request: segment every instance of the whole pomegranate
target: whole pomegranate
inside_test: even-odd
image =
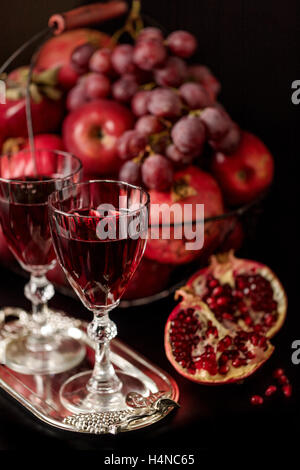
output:
[[[163,290],[167,286],[172,268],[171,266],[165,264],[163,265],[154,261],[143,258],[135,273],[129,283],[124,295],[123,294],[123,299],[137,299],[150,296],[155,294]]]
[[[39,72],[50,69],[56,69],[58,72],[58,83],[64,88],[68,89],[73,87],[76,83],[80,74],[73,65],[71,59],[73,51],[80,46],[88,43],[96,48],[103,47],[110,47],[110,40],[109,36],[96,30],[88,29],[76,29],[74,30],[65,32],[48,40],[42,47],[39,52],[36,64],[36,70]]]
[[[26,103],[25,100],[28,71],[28,67],[21,67],[9,75],[6,85],[6,103],[0,105],[0,143],[8,138],[13,137],[27,137]],[[38,134],[42,133],[55,132],[59,127],[63,117],[64,109],[64,105],[60,92],[56,89],[54,85],[47,85],[49,79],[51,84],[54,77],[35,75],[31,88],[31,113],[34,133]],[[40,79],[45,86],[40,85]]]
[[[219,222],[215,221],[205,222],[204,229],[204,245],[202,249],[190,250],[186,248],[186,243],[192,240],[187,240],[184,236],[183,223],[181,216],[182,212],[177,216],[177,212],[171,213],[170,226],[170,237],[164,240],[160,233],[161,225],[162,220],[168,220],[167,214],[170,212],[170,207],[177,203],[183,211],[185,204],[189,204],[190,208],[187,212],[184,218],[184,222],[189,229],[197,230],[197,225],[195,221],[196,215],[196,204],[204,204],[204,214],[205,218],[217,216],[223,213],[223,202],[221,192],[217,183],[211,175],[194,166],[190,166],[175,173],[171,190],[165,192],[154,190],[149,191],[151,200],[150,215],[150,225],[151,233],[146,246],[145,256],[149,259],[155,260],[161,263],[166,263],[177,265],[189,262],[202,255],[206,252],[210,252],[218,245],[221,234],[221,226]],[[183,237],[179,236],[182,231]],[[199,224],[204,220],[196,222]]]

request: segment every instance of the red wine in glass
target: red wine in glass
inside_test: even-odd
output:
[[[2,226],[8,245],[15,256],[24,269],[28,270],[37,269],[35,270],[47,271],[52,268],[55,262],[55,253],[53,248],[48,220],[48,214],[47,195],[45,191],[52,193],[51,188],[54,190],[56,186],[52,185],[35,189],[33,184],[53,179],[53,175],[48,176],[24,177],[24,185],[18,185],[14,190],[14,198],[6,199],[0,196],[0,218]],[[30,204],[30,196],[28,196],[28,188],[24,192],[24,186],[26,186],[30,188],[30,182],[32,182],[31,190],[35,193],[31,196],[32,202]]]
[[[54,225],[53,237],[59,260],[69,281],[87,307],[104,306],[114,304],[123,294],[129,281],[136,269],[145,245],[145,238],[139,237],[135,239],[130,237],[106,239],[102,240],[97,237],[99,224],[104,220],[101,216],[93,215],[97,212],[84,209],[70,211],[69,215],[74,215],[75,233],[70,233],[69,237],[64,236],[61,231],[57,231]],[[123,212],[116,212],[113,217],[116,224],[116,233],[119,228],[119,218],[128,217]]]

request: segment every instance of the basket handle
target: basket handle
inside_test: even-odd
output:
[[[107,3],[97,3],[80,7],[66,12],[52,15],[49,20],[48,24],[50,28],[52,28],[55,35],[61,34],[63,32],[68,30],[86,26],[91,24],[104,22],[122,15],[127,11],[128,7],[127,2],[120,0],[113,0]]]

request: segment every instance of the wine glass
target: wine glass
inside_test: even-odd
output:
[[[8,342],[5,353],[6,365],[12,369],[25,374],[42,374],[59,373],[73,367],[83,359],[85,352],[83,345],[77,340],[72,338],[66,333],[57,329],[54,320],[51,324],[51,313],[48,309],[47,302],[54,296],[54,286],[47,280],[46,273],[55,266],[56,258],[52,243],[48,218],[48,196],[55,190],[62,188],[80,181],[82,172],[82,165],[79,159],[65,152],[52,150],[41,150],[35,149],[35,154],[30,150],[23,150],[13,154],[1,155],[0,160],[0,219],[4,236],[10,249],[22,267],[30,273],[30,280],[25,287],[25,296],[32,302],[32,315],[29,325],[29,332],[12,339]]]
[[[135,377],[115,371],[110,359],[110,342],[117,334],[116,326],[109,318],[109,312],[117,306],[143,255],[147,238],[149,194],[142,189],[122,182],[102,180],[82,183],[57,191],[49,197],[49,216],[53,242],[58,259],[71,285],[87,309],[93,312],[93,320],[88,327],[88,336],[95,344],[95,363],[94,370],[80,373],[71,378],[62,386],[60,394],[63,405],[74,413],[99,410],[118,410],[124,407],[127,393],[133,390],[144,391],[136,387],[142,386]]]

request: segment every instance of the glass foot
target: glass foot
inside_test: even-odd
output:
[[[13,338],[7,343],[5,350],[5,365],[15,371],[24,374],[42,375],[51,374],[57,374],[71,369],[80,363],[85,356],[86,350],[81,342],[65,334],[61,333],[55,336],[55,343],[46,344],[38,350],[32,347],[32,341],[30,335]]]
[[[148,393],[148,389],[141,380],[136,377],[126,374],[122,372],[116,371],[117,375],[122,383],[122,387],[118,392],[105,394],[106,393],[92,393],[88,391],[87,384],[92,375],[92,371],[87,371],[75,375],[66,381],[60,390],[60,398],[61,402],[65,408],[74,413],[85,413],[93,411],[118,411],[128,409],[126,402],[126,397],[129,392],[137,392],[143,395],[143,394]]]

